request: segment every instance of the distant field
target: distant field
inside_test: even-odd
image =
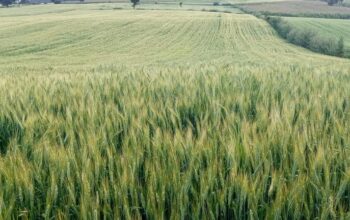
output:
[[[272,29],[265,22],[249,15],[178,11],[177,13],[169,11],[115,10],[109,5],[98,4],[96,5],[64,5],[30,6],[5,10],[0,10],[1,21],[0,26],[1,30],[0,37],[2,42],[0,48],[0,69],[6,66],[26,66],[31,68],[74,67],[93,67],[97,65],[141,65],[176,64],[187,65],[198,62],[209,63],[240,63],[250,61],[262,64],[275,59],[283,57],[282,62],[298,62],[300,56],[313,58],[318,56],[311,53],[307,56],[301,55],[303,50],[286,44],[275,36]],[[270,56],[265,56],[267,51]],[[117,4],[114,8],[119,8]]]
[[[265,3],[247,4],[239,6],[244,10],[252,12],[259,12],[265,14],[275,15],[306,16],[311,17],[309,16],[320,17],[333,17],[346,18],[350,18],[350,8],[346,7],[338,6],[328,6],[326,2],[318,1],[285,1],[283,2]]]
[[[180,2],[182,2],[186,4],[211,4],[215,2],[222,3],[239,4],[244,3],[248,3],[267,2],[276,2],[285,1],[283,0],[220,0],[222,1],[218,0],[140,0],[141,4],[146,3],[156,3],[154,2],[161,3],[166,3],[177,4]],[[106,2],[113,3],[128,3],[131,1],[125,0],[86,0],[83,2],[88,3],[108,3]]]
[[[42,5],[0,9],[0,219],[240,219],[348,219],[350,207],[350,60],[320,55],[292,45],[279,38],[266,22],[248,14],[207,12],[197,11],[161,10],[133,10],[121,9],[119,4],[86,4],[80,5]]]
[[[213,6],[213,4],[199,4],[201,5],[195,4],[183,4],[181,8],[178,3],[156,3],[158,4],[150,3],[144,3],[137,6],[135,10],[168,10],[189,11],[207,11],[216,12],[239,13],[244,13],[239,9],[234,7],[228,6]],[[99,10],[106,10],[129,9],[129,11],[132,7],[130,3],[117,3],[105,4],[105,3],[99,7]]]
[[[323,36],[338,37],[336,38],[343,37],[345,45],[345,50],[346,56],[350,56],[350,20],[338,19],[334,19],[312,18],[304,18],[287,17],[283,18],[285,19],[293,25],[300,27],[309,29],[313,29]]]

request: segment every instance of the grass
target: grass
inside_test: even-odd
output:
[[[59,6],[35,6],[18,9],[0,10],[0,110],[0,218],[115,219],[210,219],[217,218],[240,219],[280,219],[348,218],[350,183],[349,162],[350,122],[350,61],[314,54],[286,43],[278,38],[273,30],[263,21],[249,15],[187,11],[101,10],[95,5],[81,7],[63,5]],[[10,10],[15,14],[26,14],[31,10],[32,15],[12,16]],[[47,13],[52,8],[56,13]]]
[[[345,54],[346,56],[350,56],[350,23],[348,20],[334,19],[309,18],[294,18],[291,17],[287,18],[283,18],[285,19],[291,24],[297,27],[301,28],[312,29],[316,31],[323,36],[335,37],[338,38],[342,37],[344,40],[345,50]]]

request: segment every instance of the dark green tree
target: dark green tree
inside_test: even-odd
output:
[[[7,7],[11,5],[16,1],[14,0],[0,0],[0,4],[3,6]]]
[[[341,37],[338,42],[337,48],[336,55],[342,57],[344,56],[344,41],[343,37]]]
[[[132,6],[135,10],[136,5],[139,4],[140,0],[131,0]]]
[[[343,0],[326,0],[328,4],[328,5],[332,6],[338,4],[343,3]]]

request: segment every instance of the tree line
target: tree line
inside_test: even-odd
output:
[[[15,3],[17,1],[15,0],[0,0],[0,4],[3,6],[7,7]],[[340,4],[344,2],[344,0],[321,0],[328,3],[328,5],[332,6],[338,4]],[[139,4],[140,0],[130,0],[132,4],[133,9],[134,8]],[[53,3],[58,4],[62,3],[63,0],[52,0]],[[22,4],[27,3],[27,0],[20,0],[19,3]],[[79,0],[80,2],[84,2],[84,0]],[[180,7],[182,6],[182,2],[180,2]]]
[[[329,37],[319,34],[314,30],[303,28],[299,28],[290,24],[286,21],[279,17],[269,17],[269,16],[265,18],[271,26],[276,30],[278,34],[289,42],[308,49],[312,51],[328,55],[336,56],[340,57],[344,57],[344,40],[342,37],[338,38],[334,37]]]
[[[24,4],[29,3],[28,0],[22,0],[18,1],[14,0],[0,0],[0,4],[5,7],[9,7],[9,6],[14,4],[16,3],[20,4]],[[140,0],[130,0],[132,4],[132,7],[135,8],[140,2]],[[62,3],[65,0],[51,0],[53,3],[58,4]],[[79,2],[84,2],[84,0],[79,0]],[[182,7],[182,2],[180,4]]]
[[[334,5],[341,4],[345,1],[343,0],[322,0],[325,1],[329,4],[327,5],[333,6]]]

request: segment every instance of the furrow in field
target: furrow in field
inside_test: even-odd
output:
[[[14,22],[8,18],[0,18],[0,22],[5,28],[0,35],[5,44],[0,45],[0,65],[15,66],[18,59],[24,60],[19,65],[24,65],[35,62],[36,66],[66,66],[73,65],[86,67],[103,64],[110,65],[162,65],[208,63],[231,64],[248,62],[267,63],[276,61],[290,63],[306,60],[317,63],[320,59],[328,60],[332,58],[310,53],[303,49],[291,45],[280,39],[266,23],[249,15],[218,13],[176,11],[130,11],[126,10],[106,11],[91,10],[82,15],[75,10],[66,13],[38,15],[27,24],[9,28],[6,22]],[[18,20],[23,22],[28,17],[22,16]],[[23,33],[10,38],[14,32]]]

